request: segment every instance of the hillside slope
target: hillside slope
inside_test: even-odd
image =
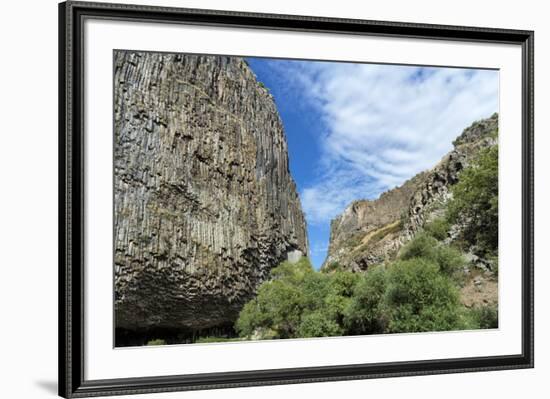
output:
[[[454,147],[434,168],[418,174],[402,185],[382,194],[377,200],[365,200],[355,201],[347,207],[343,213],[332,221],[328,254],[321,270],[340,269],[354,271],[366,271],[369,267],[394,258],[399,249],[424,227],[425,223],[442,215],[445,205],[450,199],[450,187],[458,181],[460,172],[469,165],[481,150],[497,144],[498,115],[495,114],[489,118],[474,123],[463,131],[453,143]]]

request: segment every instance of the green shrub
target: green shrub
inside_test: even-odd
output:
[[[469,314],[473,323],[474,329],[487,329],[498,328],[498,309],[496,305],[485,305],[481,306],[477,306],[469,309]]]
[[[424,231],[432,237],[440,241],[444,240],[447,237],[450,226],[449,222],[444,218],[438,218],[424,225]]]
[[[340,336],[344,334],[344,330],[339,324],[323,311],[319,310],[308,314],[305,314],[297,331],[297,337],[306,338],[311,337]]]
[[[267,89],[267,88],[263,82],[259,81],[258,80],[258,85],[262,88]]]
[[[295,263],[291,263],[287,261],[283,262],[279,265],[271,270],[271,275],[274,280],[283,280],[289,283],[295,284],[299,284],[305,277],[305,276],[314,272],[314,270],[310,262],[307,257],[302,257],[299,261]]]
[[[335,271],[331,273],[314,272],[307,258],[295,264],[284,262],[272,271],[272,279],[261,285],[256,297],[244,306],[234,327],[241,338],[290,338],[369,334],[391,332],[411,332],[452,330],[472,327],[480,323],[459,302],[458,289],[453,279],[464,264],[464,259],[461,253],[455,249],[442,244],[426,233],[421,233],[401,250],[398,260],[390,264],[371,267],[367,273],[354,273],[346,271]]]
[[[304,296],[302,291],[298,287],[281,280],[274,280],[265,283],[259,288],[257,298],[245,305],[236,324],[236,328],[240,336],[250,336],[258,328],[262,327],[275,331],[278,338],[292,338],[300,322],[304,303]]]
[[[435,249],[437,245],[437,240],[427,234],[423,232],[420,232],[408,243],[402,248],[399,252],[398,258],[402,260],[407,260],[415,258],[424,258],[433,259],[435,256]]]
[[[325,314],[333,321],[339,325],[343,325],[343,320],[345,316],[346,310],[350,305],[355,288],[360,278],[360,274],[349,272],[335,272],[329,279],[323,302],[322,308]]]
[[[461,252],[456,249],[445,244],[440,243],[432,236],[424,232],[420,232],[416,237],[403,247],[399,254],[399,259],[404,260],[408,260],[417,258],[421,258],[432,262],[438,266],[440,271],[447,276],[457,280],[457,282],[460,278],[460,273],[466,262]]]
[[[329,289],[332,294],[339,296],[346,297],[350,297],[353,293],[355,287],[360,277],[359,274],[347,271],[342,271],[333,274],[329,281]]]
[[[441,272],[459,283],[463,275],[462,270],[466,264],[466,260],[460,251],[452,247],[445,245],[439,245],[435,250],[432,260],[439,266]]]
[[[383,266],[377,266],[369,269],[369,271],[357,284],[354,290],[353,297],[345,311],[344,324],[349,334],[371,334],[384,332],[386,322],[385,321],[382,312],[382,302],[386,289],[386,273]]]
[[[311,336],[320,336],[343,330],[341,326],[345,311],[348,306],[360,275],[349,272],[335,272],[331,274],[315,273],[307,259],[294,264],[286,262],[272,270],[272,280],[261,285],[255,298],[244,306],[235,325],[235,329],[241,337],[249,337],[260,331],[270,331],[275,338],[285,338],[300,337],[302,333]],[[321,317],[325,318],[321,324]]]
[[[270,331],[275,338],[289,338],[294,337],[301,322],[302,314],[307,311],[321,307],[327,287],[327,275],[315,273],[308,259],[304,257],[298,262],[294,264],[285,261],[271,271],[272,279],[261,285],[257,292],[257,296],[243,307],[235,324],[235,329],[241,337],[250,337],[258,330]]]
[[[388,268],[387,287],[383,301],[384,313],[388,320],[387,332],[396,332],[448,331],[463,328],[461,323],[459,298],[458,291],[449,278],[439,272],[439,266],[431,261],[420,258],[397,261]]]

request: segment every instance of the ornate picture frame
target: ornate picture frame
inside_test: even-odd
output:
[[[65,397],[80,397],[161,392],[328,381],[528,368],[534,367],[534,257],[533,253],[534,237],[534,116],[534,31],[436,25],[268,14],[68,1],[59,5],[59,284],[59,395]],[[511,46],[521,51],[521,94],[521,133],[521,148],[515,148],[521,158],[521,206],[521,264],[516,265],[521,275],[521,319],[519,328],[521,332],[520,352],[507,354],[379,362],[321,365],[315,364],[305,367],[293,367],[220,371],[90,379],[87,375],[89,353],[85,303],[87,282],[93,270],[86,270],[86,225],[88,218],[86,196],[86,155],[87,137],[85,108],[87,99],[85,82],[86,24],[90,20],[143,24],[162,24],[174,27],[183,26],[213,27],[226,29],[265,30],[298,34],[325,34],[403,40],[421,40],[439,42]],[[109,268],[113,265],[93,265]]]

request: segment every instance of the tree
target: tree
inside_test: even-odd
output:
[[[464,240],[471,245],[477,245],[482,252],[489,253],[495,253],[498,247],[498,147],[496,145],[480,152],[478,158],[467,168],[460,173],[459,180],[452,188],[453,199],[449,204],[447,212],[448,219],[453,223],[467,222],[463,232]]]
[[[267,330],[273,332],[274,338],[288,338],[293,336],[299,325],[302,311],[303,295],[299,288],[285,282],[278,280],[274,280],[265,283],[259,288],[257,297],[244,306],[236,323],[235,327],[240,336],[251,336],[259,330]]]
[[[420,232],[409,242],[404,246],[400,249],[398,256],[400,259],[405,260],[416,258],[424,258],[433,259],[435,255],[436,248],[438,244],[437,240],[432,237],[424,232]]]
[[[387,271],[387,287],[384,295],[382,312],[388,320],[387,332],[411,332],[434,331],[447,331],[462,328],[459,298],[458,290],[449,278],[441,273],[437,264],[432,261],[422,258],[414,258],[412,259],[395,261]]]
[[[271,271],[272,279],[261,285],[255,298],[244,306],[235,325],[237,331],[241,337],[250,337],[260,332],[269,334],[273,338],[309,337],[320,336],[341,335],[345,332],[342,323],[354,292],[355,286],[361,276],[354,273],[342,271],[329,274],[314,272],[308,260],[304,259],[296,264],[285,262]]]
[[[271,273],[272,279],[262,284],[258,290],[257,296],[244,306],[235,324],[235,328],[241,337],[250,337],[259,331],[268,332],[271,338],[289,338],[296,337],[304,313],[313,311],[321,307],[325,294],[328,276],[320,273],[315,273],[307,258],[303,258],[295,264],[285,262],[273,269]]]
[[[342,271],[338,272],[335,272],[330,276],[322,307],[326,315],[335,323],[343,328],[344,319],[348,308],[351,304],[356,286],[361,277],[359,274],[347,271]]]
[[[352,299],[346,310],[344,320],[344,324],[348,333],[353,335],[366,334],[383,333],[385,328],[386,324],[382,311],[382,301],[387,287],[386,272],[383,266],[376,266],[369,269],[368,273],[358,282],[354,290]]]
[[[407,245],[402,248],[399,254],[399,259],[406,260],[417,258],[421,258],[429,261],[437,265],[443,274],[456,280],[459,280],[461,268],[467,263],[461,252],[454,248],[439,242],[432,236],[420,231]]]
[[[344,334],[343,328],[334,320],[322,310],[317,310],[315,312],[304,314],[299,328],[297,332],[297,337],[305,338],[312,337],[340,336]]]

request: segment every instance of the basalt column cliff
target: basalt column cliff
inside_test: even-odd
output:
[[[114,191],[115,307],[117,328],[132,331],[160,328],[194,331],[232,324],[243,306],[255,293],[257,288],[268,276],[270,270],[290,254],[308,253],[305,221],[294,182],[289,172],[287,145],[281,122],[271,95],[256,79],[244,60],[235,57],[197,56],[117,51],[115,55],[114,90],[114,171]]]

